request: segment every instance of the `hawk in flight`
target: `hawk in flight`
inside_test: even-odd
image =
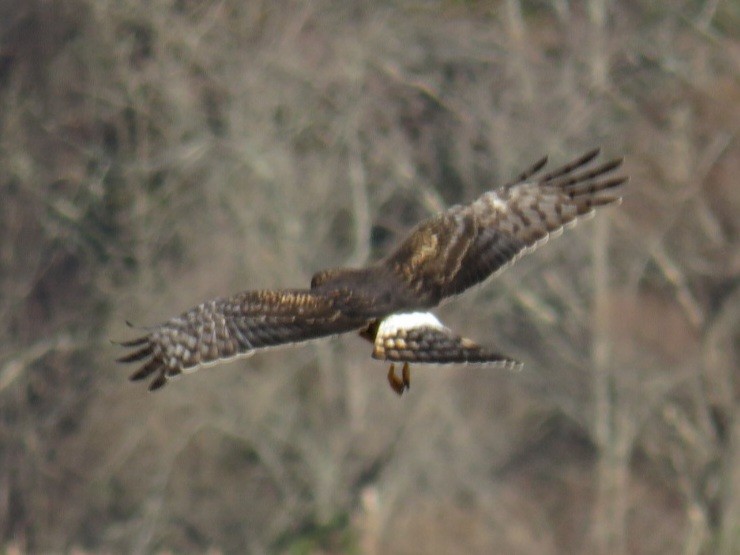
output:
[[[427,310],[496,274],[567,226],[601,206],[621,202],[617,188],[628,179],[614,174],[622,159],[597,164],[598,148],[557,169],[542,174],[547,158],[540,160],[508,184],[490,190],[469,205],[457,205],[419,224],[391,255],[367,267],[356,269],[328,269],[314,274],[309,289],[256,290],[207,301],[158,326],[147,328],[144,336],[120,344],[134,351],[118,360],[125,363],[138,362],[142,365],[131,377],[132,381],[153,377],[148,389],[157,390],[171,379],[205,366],[252,354],[257,350],[355,331],[373,344],[372,357],[391,362],[388,374],[389,384],[400,395],[410,386],[409,363],[484,363],[508,367],[520,366],[518,361],[458,336]],[[403,363],[400,377],[396,374],[393,363]]]

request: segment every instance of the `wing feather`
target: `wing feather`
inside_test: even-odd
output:
[[[449,296],[458,294],[496,273],[545,242],[551,234],[557,234],[579,217],[590,214],[595,208],[622,201],[614,190],[627,181],[627,177],[611,175],[622,163],[622,158],[594,165],[600,149],[594,149],[571,162],[539,176],[546,163],[546,158],[541,159],[509,184],[491,190],[469,205],[453,207],[438,216],[420,224],[395,252],[385,260],[385,264],[404,280],[425,306],[431,306]]]
[[[134,352],[117,360],[125,363],[145,361],[130,378],[135,381],[145,379],[154,374],[156,379],[150,384],[150,390],[159,389],[170,379],[182,373],[190,373],[203,366],[250,355],[256,350],[282,345],[296,343],[358,329],[367,324],[366,318],[348,317],[334,306],[339,297],[302,290],[285,290],[281,291],[247,291],[228,298],[219,298],[201,304],[157,327],[151,328],[146,335],[120,344],[125,347],[135,347]]]
[[[463,210],[474,214],[481,230],[462,263],[469,268],[468,274],[451,276],[443,295],[455,295],[480,282],[514,262],[521,256],[544,244],[551,235],[558,235],[564,227],[575,222],[578,217],[589,215],[595,208],[622,201],[621,197],[611,191],[628,181],[624,176],[610,177],[611,173],[622,165],[622,159],[616,159],[588,168],[596,159],[600,150],[592,150],[576,160],[538,178],[533,173],[525,181],[509,186],[495,189],[485,194]]]

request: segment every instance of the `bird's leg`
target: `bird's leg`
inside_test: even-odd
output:
[[[399,396],[403,394],[405,386],[401,378],[398,377],[395,373],[395,365],[391,362],[387,375],[388,381],[391,387]]]
[[[395,365],[391,362],[387,377],[391,387],[399,396],[403,394],[404,391],[410,388],[410,371],[408,362],[404,362],[402,369],[402,373],[401,377],[397,376],[395,372]]]

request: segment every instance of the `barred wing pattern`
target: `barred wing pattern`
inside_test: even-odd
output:
[[[148,389],[155,390],[165,385],[167,379],[177,378],[181,373],[190,373],[202,366],[214,364],[234,358],[249,356],[256,350],[328,336],[361,328],[367,322],[361,318],[349,318],[334,306],[335,297],[299,290],[278,291],[247,291],[229,298],[219,298],[201,304],[157,327],[152,328],[147,335],[120,344],[139,349],[117,361],[124,362],[144,361],[143,366],[130,377],[135,381],[155,376]]]
[[[597,207],[620,202],[622,198],[613,190],[628,180],[622,176],[608,176],[623,163],[618,159],[590,167],[600,152],[597,148],[568,164],[538,177],[548,158],[543,158],[512,182],[488,192],[469,205],[453,207],[436,217],[421,224],[385,262],[421,296],[428,296],[437,302],[448,296],[455,295],[501,271],[520,257],[545,243],[550,236],[559,234],[564,227],[574,223],[578,217],[590,215]]]

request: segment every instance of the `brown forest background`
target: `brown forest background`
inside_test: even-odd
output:
[[[740,548],[740,3],[733,0],[371,1],[209,0],[1,0],[0,16],[0,552],[498,553],[631,553],[738,554]],[[207,298],[245,289],[304,286],[315,270],[334,265],[359,265],[382,255],[419,220],[507,180],[543,154],[562,163],[596,144],[610,157],[624,155],[631,180],[624,205],[584,224],[438,312],[449,326],[526,362],[520,374],[467,367],[417,367],[410,394],[398,399],[385,382],[386,366],[370,359],[368,345],[352,336],[269,353],[195,374],[151,395],[112,360],[122,353],[108,340],[132,337],[124,322],[153,325]]]

